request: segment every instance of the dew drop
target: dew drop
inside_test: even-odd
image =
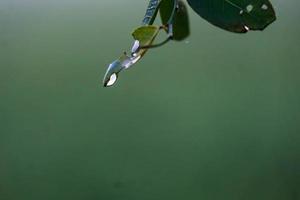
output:
[[[249,4],[246,8],[247,12],[250,13],[253,9],[253,5]]]
[[[109,80],[106,85],[107,86],[111,86],[115,83],[117,79],[117,75],[115,73],[111,75]]]
[[[265,4],[264,3],[261,7],[262,10],[267,10],[268,8],[269,7]]]

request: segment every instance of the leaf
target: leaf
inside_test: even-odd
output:
[[[145,47],[151,45],[158,34],[160,29],[158,26],[150,25],[145,25],[147,26],[142,26],[136,29],[132,34],[133,38],[137,41],[138,47],[136,47],[133,53],[134,57],[136,57],[136,59],[134,63],[133,64],[140,60],[142,56],[146,53],[148,49],[146,48],[139,48],[141,47]]]
[[[174,5],[176,2],[176,0],[162,0],[161,4],[160,5],[160,14],[161,20],[163,25],[167,25],[170,19],[173,9]]]
[[[187,7],[183,1],[179,1],[178,4],[178,9],[175,15],[175,17],[173,26],[173,30],[174,36],[173,34],[173,39],[179,41],[186,39],[190,34],[189,18],[188,13]]]
[[[232,32],[243,33],[247,32],[249,30],[263,30],[270,24],[276,20],[275,12],[269,0],[187,0],[189,4],[197,14],[198,14],[209,22],[221,28]]]
[[[178,1],[178,7],[175,13],[173,25],[173,40],[179,41],[183,40],[189,36],[190,34],[190,30],[188,12],[187,8],[184,2],[182,1]],[[163,0],[161,3],[160,10],[160,14],[163,25],[167,25],[170,18],[171,17],[174,5],[177,2],[174,0]]]
[[[156,37],[159,31],[159,27],[158,26],[150,25],[146,25],[148,26],[143,26],[136,29],[132,34],[135,40],[138,40],[140,44],[140,46],[144,46],[151,45]]]

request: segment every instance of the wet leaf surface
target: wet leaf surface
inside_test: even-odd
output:
[[[187,0],[189,4],[195,12],[212,24],[213,24],[221,28],[232,32],[243,33],[247,32],[249,30],[263,30],[270,24],[276,20],[275,12],[271,3],[267,0],[209,0]]]

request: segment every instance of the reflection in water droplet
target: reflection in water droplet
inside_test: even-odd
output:
[[[247,12],[250,13],[253,9],[253,5],[249,4],[246,8]]]
[[[127,69],[136,63],[141,57],[141,55],[137,56],[134,56],[127,59],[123,61],[122,65],[126,68],[124,69]]]
[[[141,55],[140,55],[136,57],[132,57],[131,59],[133,59],[131,61],[132,65],[135,64],[139,59],[140,61]]]
[[[117,79],[117,75],[115,73],[111,75],[109,80],[106,85],[107,86],[111,86],[115,83]]]
[[[261,7],[261,9],[266,10],[268,9],[268,6],[265,4],[264,3]]]
[[[136,39],[132,47],[131,52],[134,53],[138,51],[136,50],[138,50],[140,46],[140,42],[137,40]]]

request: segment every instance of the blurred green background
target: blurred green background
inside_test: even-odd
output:
[[[299,10],[300,4],[298,0],[272,1],[277,13],[278,20],[263,32],[253,32],[243,35],[226,32],[206,23],[189,8],[192,34],[186,42],[174,42],[158,49],[151,50],[139,64],[122,74],[116,86],[112,88],[102,88],[102,79],[108,64],[117,57],[132,44],[131,31],[141,23],[148,0],[0,0],[0,200],[7,200],[153,200],[183,199],[192,200],[300,200],[300,69]]]

